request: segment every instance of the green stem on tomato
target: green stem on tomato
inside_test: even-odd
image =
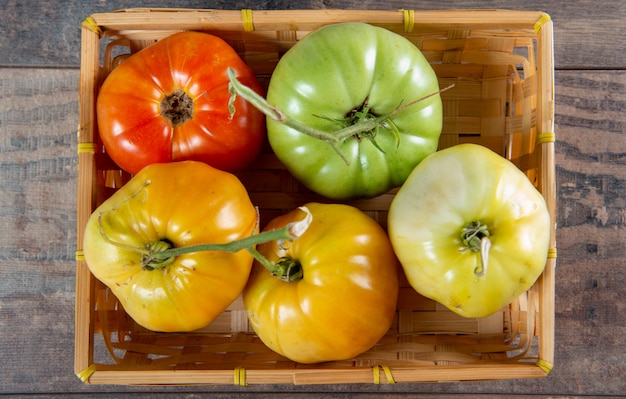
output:
[[[311,137],[319,139],[331,145],[341,158],[349,165],[349,161],[339,148],[340,144],[349,138],[364,132],[377,130],[380,124],[390,119],[390,117],[406,109],[411,106],[428,98],[441,93],[453,87],[452,85],[400,106],[389,113],[375,118],[360,118],[356,123],[333,132],[328,132],[314,128],[291,118],[278,108],[274,106],[253,90],[239,82],[236,76],[234,69],[228,68],[228,75],[230,80],[229,89],[231,93],[231,98],[229,102],[229,110],[232,116],[236,110],[233,104],[237,93],[245,99],[271,119],[285,125]]]
[[[272,264],[260,253],[255,249],[256,245],[272,241],[288,240],[293,241],[302,235],[308,228],[312,221],[312,216],[307,207],[300,207],[306,214],[304,219],[294,222],[288,224],[282,228],[263,232],[230,242],[219,244],[201,244],[192,246],[173,248],[153,252],[150,256],[150,262],[152,259],[159,261],[185,254],[202,251],[220,251],[232,253],[245,249],[252,254],[255,259],[265,267],[273,270]]]
[[[171,248],[153,252],[151,257],[155,259],[164,259],[170,257],[174,257],[195,252],[208,251],[219,251],[233,253],[256,246],[258,244],[276,240],[291,239],[296,239],[290,235],[287,228],[285,228],[258,233],[241,239],[226,243],[214,244],[201,244],[189,246]]]
[[[481,262],[481,266],[476,268],[474,272],[477,277],[482,277],[486,275],[489,262],[489,254],[491,247],[490,233],[488,226],[478,221],[474,221],[464,227],[461,232],[461,238],[464,245],[461,249],[462,251],[469,250],[476,252],[480,252]]]
[[[265,99],[254,91],[237,80],[234,69],[229,68],[228,73],[230,80],[229,88],[231,95],[229,103],[229,112],[233,115],[236,111],[234,105],[234,100],[237,94],[241,95],[245,99],[255,107],[273,120],[283,124],[309,136],[323,141],[329,144],[348,165],[348,160],[340,150],[338,145],[342,140],[330,133],[316,129],[300,122],[289,117],[281,110],[268,103]]]
[[[481,258],[481,269],[474,272],[477,277],[482,277],[486,275],[489,262],[488,257],[489,259],[489,253],[491,246],[491,242],[488,236],[481,239],[481,246],[480,250]]]
[[[175,257],[180,255],[203,251],[220,251],[234,253],[244,249],[251,253],[256,260],[272,272],[276,266],[272,265],[265,257],[256,250],[256,245],[272,241],[294,241],[305,233],[312,221],[312,216],[307,207],[300,207],[305,213],[304,219],[294,222],[288,224],[282,228],[259,233],[237,240],[226,243],[216,244],[203,244],[181,247],[172,247],[172,244],[167,241],[163,240],[152,243],[143,248],[132,246],[114,241],[109,238],[100,224],[100,232],[103,238],[109,243],[122,248],[138,252],[142,257],[141,264],[144,269],[151,270],[163,268],[172,263]]]
[[[271,274],[276,277],[285,282],[295,282],[301,280],[303,277],[303,269],[301,264],[298,260],[288,257],[284,257],[279,259],[276,264],[274,269]]]

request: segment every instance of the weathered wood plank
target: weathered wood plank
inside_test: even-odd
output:
[[[623,338],[626,333],[626,266],[626,114],[626,76],[620,72],[585,73],[570,71],[559,71],[556,75],[556,129],[558,137],[556,150],[558,199],[558,225],[557,244],[559,255],[557,271],[556,320],[558,351],[557,364],[568,364],[567,380],[584,392],[602,390],[605,383],[596,379],[594,375],[623,375],[626,371],[626,356],[623,349]],[[616,390],[620,385],[623,394],[625,383],[615,380]]]
[[[262,9],[322,9],[327,8],[396,10],[400,8],[429,9],[511,9],[543,11],[551,15],[555,26],[555,61],[557,69],[621,69],[626,65],[626,54],[624,47],[626,36],[623,24],[626,19],[626,3],[622,1],[603,1],[600,6],[597,1],[589,0],[562,2],[500,0],[496,1],[478,0],[464,0],[452,2],[443,2],[436,0],[426,0],[415,2],[372,0],[359,1],[351,0],[246,1],[236,2],[221,0],[208,1],[190,0],[169,0],[158,2],[158,7],[237,9],[241,8]],[[156,3],[152,1],[120,0],[101,2],[87,2],[80,0],[58,0],[43,2],[36,0],[9,0],[4,2],[0,16],[0,66],[45,66],[58,67],[63,66],[78,67],[80,59],[80,25],[83,19],[91,14],[126,8],[154,7]]]
[[[4,366],[0,379],[0,386],[3,393],[49,390],[71,371],[70,357],[73,341],[74,268],[72,260],[75,248],[75,180],[77,164],[75,154],[77,115],[77,71],[20,70],[0,69],[0,214],[0,330],[2,359]]]
[[[75,236],[69,228],[76,219],[74,214],[75,190],[76,163],[75,150],[77,116],[76,112],[77,72],[73,70],[51,72],[44,70],[12,70],[2,69],[0,74],[0,154],[2,162],[0,166],[0,180],[3,194],[0,206],[5,231],[0,242],[0,259],[16,261],[67,261],[73,256]]]

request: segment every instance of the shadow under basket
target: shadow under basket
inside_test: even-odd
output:
[[[82,381],[94,384],[162,385],[221,384],[335,384],[348,383],[383,384],[413,382],[484,380],[545,377],[551,371],[554,355],[554,279],[556,256],[554,133],[554,82],[552,21],[542,12],[490,10],[427,11],[291,10],[261,11],[237,10],[131,9],[92,15],[82,24],[82,49],[80,82],[79,167],[78,172],[75,371]],[[350,360],[308,365],[295,363],[269,350],[252,331],[240,297],[207,328],[189,333],[156,333],[138,326],[124,311],[112,293],[91,275],[82,255],[82,240],[87,220],[95,208],[131,177],[110,161],[101,144],[96,125],[95,103],[100,84],[115,65],[131,54],[175,32],[186,30],[204,31],[224,38],[253,69],[265,87],[280,56],[309,32],[327,24],[354,21],[376,24],[404,36],[420,48],[435,70],[442,88],[455,84],[454,89],[443,92],[444,122],[439,148],[470,142],[484,145],[514,162],[531,180],[546,199],[552,220],[550,250],[545,270],[534,286],[511,304],[485,319],[466,319],[417,294],[402,276],[396,315],[388,333],[370,350]],[[328,201],[304,189],[267,148],[249,169],[238,174],[261,212],[262,224],[307,202]],[[365,211],[386,228],[387,211],[395,190],[375,198],[347,202]]]

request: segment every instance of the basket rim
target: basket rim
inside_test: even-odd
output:
[[[171,29],[192,30],[201,30],[209,27],[213,29],[242,29],[249,32],[256,30],[310,30],[331,22],[347,22],[352,21],[365,22],[377,25],[403,27],[405,31],[437,29],[453,26],[458,29],[491,29],[512,30],[535,34],[547,23],[552,23],[550,16],[542,11],[490,9],[413,10],[415,9],[383,10],[328,9],[309,10],[305,9],[286,10],[218,9],[169,8],[126,8],[104,13],[94,13],[86,19],[90,25],[99,30],[129,30],[136,29],[139,23],[150,29],[158,29],[166,23]],[[307,20],[301,20],[304,15]]]
[[[300,30],[307,31],[328,23],[356,20],[388,27],[396,31],[412,32],[440,30],[444,28],[490,30],[498,30],[513,35],[538,38],[545,41],[538,50],[548,54],[552,52],[552,22],[545,12],[490,9],[423,10],[234,10],[172,8],[127,8],[104,13],[91,14],[83,23],[83,42],[95,43],[105,36],[123,35],[125,31],[218,30],[232,30],[246,32],[269,30]],[[171,370],[160,371],[138,370],[133,371],[111,370],[93,365],[92,353],[77,352],[93,346],[86,334],[93,334],[93,325],[77,327],[76,337],[75,371],[83,381],[97,383],[154,384],[155,376],[171,374]],[[550,337],[547,347],[539,356],[539,362],[521,364],[497,363],[500,373],[495,370],[492,375],[474,374],[476,370],[484,370],[488,365],[433,366],[433,381],[457,381],[459,375],[449,375],[451,370],[459,371],[467,369],[470,373],[462,379],[475,380],[505,378],[526,378],[545,377],[550,371],[554,355],[554,344]],[[93,278],[86,269],[85,263],[78,254],[82,246],[79,238],[77,256],[77,292],[77,315],[92,304]],[[233,370],[220,370],[213,376],[206,376],[214,371],[198,370],[175,370],[182,384],[207,383],[233,384]],[[542,319],[538,323],[542,335],[554,336],[554,259],[546,267],[547,275],[539,288],[553,304],[547,321]],[[281,383],[308,384],[323,383],[318,369],[299,368],[290,370],[280,370]],[[79,134],[79,146],[93,142],[88,134],[82,134],[93,120],[89,115],[92,98],[81,100]],[[81,81],[93,79],[90,84],[97,87],[97,60],[83,60],[81,64]],[[364,367],[358,370],[342,370],[348,381],[372,383],[372,369]],[[549,101],[553,101],[554,74],[548,67],[538,73],[544,85],[542,95],[547,95]],[[415,381],[415,370],[420,373],[424,368],[394,367],[391,372],[397,381]],[[82,165],[94,156],[92,147],[79,153],[80,172],[88,177],[92,171]],[[256,383],[267,382],[260,370],[250,369],[244,382]],[[544,111],[542,134],[553,134],[553,104],[552,115]],[[88,201],[79,200],[78,224],[83,223]],[[547,153],[554,153],[554,144],[553,140],[541,144]],[[235,378],[235,385],[242,381]]]

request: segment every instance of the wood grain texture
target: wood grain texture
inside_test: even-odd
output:
[[[75,155],[77,116],[77,70],[60,71],[15,69],[0,69],[0,185],[2,192],[0,200],[0,335],[3,369],[0,373],[0,386],[3,393],[26,392],[33,389],[47,391],[59,381],[59,377],[72,370],[69,355],[73,342],[74,271],[75,213],[75,183],[77,160]],[[67,368],[55,377],[53,370]]]
[[[123,397],[134,398],[188,396],[279,398],[283,397],[344,398],[357,396],[366,398],[427,397],[453,398],[500,397],[532,398],[549,397],[625,397],[626,354],[623,349],[626,330],[626,87],[623,22],[626,1],[584,1],[569,2],[459,1],[454,3],[395,1],[277,1],[243,2],[163,1],[160,6],[224,8],[359,8],[382,9],[411,8],[511,8],[547,11],[555,22],[556,80],[556,151],[558,208],[556,302],[555,368],[546,379],[462,383],[337,386],[284,386],[130,387],[85,385],[73,374],[74,256],[76,237],[76,132],[78,117],[79,24],[86,15],[118,8],[156,6],[156,1],[52,1],[48,2],[5,0],[0,19],[0,101],[0,356],[4,367],[0,371],[0,395],[15,397]]]
[[[559,251],[557,273],[556,320],[557,364],[567,365],[569,371],[567,380],[579,389],[602,392],[606,383],[594,375],[623,375],[626,370],[626,357],[623,347],[626,330],[626,259],[626,115],[626,78],[622,72],[591,72],[561,71],[556,74],[556,129],[558,136],[556,149],[558,212],[557,246]],[[626,392],[624,382],[615,380],[615,394]]]

